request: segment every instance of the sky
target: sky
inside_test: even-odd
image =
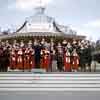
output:
[[[99,39],[100,39],[100,0],[41,0],[41,5],[46,7],[46,14],[55,18],[56,22],[59,24],[68,26],[74,30],[77,31],[77,34],[82,35],[88,36],[87,37],[87,39],[91,39],[91,40],[95,41]],[[34,15],[34,8],[38,6],[40,4],[40,0],[0,0],[0,23],[1,31],[6,29],[8,28],[12,28],[13,30],[17,29],[17,27],[22,25],[27,17]]]

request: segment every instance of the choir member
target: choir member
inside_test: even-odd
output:
[[[31,48],[33,47],[29,48],[29,52],[30,50],[29,55],[29,59],[30,57],[29,62],[29,69],[31,69],[35,68],[35,63],[34,54],[34,52],[35,54],[34,49]]]
[[[55,59],[53,58],[55,58],[55,54],[54,43],[53,39],[51,39],[50,42],[50,67],[49,65],[50,71],[54,71],[52,69],[54,64],[53,63]]]
[[[61,45],[61,43],[58,43],[56,54],[57,60],[57,67],[60,72],[63,71],[63,49]]]
[[[12,48],[10,55],[10,69],[14,70],[15,69],[17,68],[16,64],[17,66],[16,61],[17,60],[16,57],[17,55],[14,48]]]
[[[79,63],[79,56],[75,48],[72,53],[72,71],[78,72],[76,71],[78,71]]]
[[[66,49],[66,52],[64,54],[64,68],[66,72],[71,72],[71,55],[68,49]]]
[[[34,51],[34,55],[35,63],[35,68],[40,68],[40,64],[41,56],[41,51],[42,47],[41,46],[37,40],[35,40],[34,43],[33,47]]]
[[[29,48],[26,48],[24,54],[24,69],[28,69],[29,71],[30,67],[30,59],[29,55],[30,51]]]
[[[23,51],[21,47],[18,51],[18,55],[17,62],[17,69],[19,69],[23,70],[24,69],[23,58]]]
[[[50,63],[50,50],[49,52],[48,48],[45,47],[41,52],[42,57],[41,62],[41,64],[42,68],[46,70],[47,71],[48,71]]]

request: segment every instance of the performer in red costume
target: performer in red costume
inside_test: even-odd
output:
[[[13,47],[10,54],[10,69],[14,69],[12,70],[16,69],[17,65],[16,67],[16,59],[17,61],[16,57],[17,53],[16,55],[15,50]]]
[[[22,69],[20,70],[24,69],[23,66],[24,68],[23,63],[23,50],[21,48],[18,50],[18,54],[17,63],[17,69]]]
[[[35,68],[35,64],[34,55],[34,49],[30,48],[29,51],[29,59],[30,57],[29,62],[29,69],[31,69]]]
[[[28,43],[29,56],[29,70],[33,69],[34,67],[35,69],[35,63],[34,54],[35,52],[33,48],[32,47],[32,41],[30,39]]]
[[[79,63],[79,56],[75,48],[72,53],[72,71],[78,71]]]
[[[41,67],[47,71],[48,71],[49,66],[50,62],[50,51],[46,48],[42,50],[41,53],[42,57],[41,62]]]
[[[30,61],[29,63],[30,59],[29,55],[30,51],[27,47],[25,50],[24,57],[24,69],[29,69],[30,65],[29,67],[30,63]]]
[[[17,69],[17,63],[18,55],[19,45],[15,39],[11,48],[10,57],[10,69],[14,69],[12,70]]]
[[[42,48],[41,51],[41,56],[40,67],[43,68],[45,67],[43,67],[44,65],[44,58],[45,52],[45,48]]]
[[[67,49],[64,55],[64,68],[66,72],[71,72],[71,58],[70,60],[71,56],[71,55],[69,51]]]

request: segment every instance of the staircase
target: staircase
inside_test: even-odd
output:
[[[26,73],[25,72],[23,73],[19,72],[21,73],[1,73],[0,76],[0,91],[100,91],[100,75],[99,73],[93,74],[95,73],[90,74],[86,73],[66,73],[60,74],[58,73],[54,74],[56,73],[42,74]]]

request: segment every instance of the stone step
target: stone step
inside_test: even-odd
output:
[[[100,84],[0,84],[0,89],[3,88],[100,88]]]
[[[87,92],[98,92],[96,91],[100,92],[100,88],[80,88],[76,87],[78,88],[0,88],[0,91],[4,92],[2,91],[6,92],[4,91],[8,92],[12,92],[10,91],[17,92],[32,92],[30,91],[35,92],[55,92],[53,91],[58,92],[71,92],[69,91],[74,92],[72,91],[77,92],[78,91],[79,92],[83,92],[81,91],[85,92],[89,91]]]
[[[95,80],[81,80],[83,81],[77,80],[68,80],[70,81],[66,80],[65,81],[63,80],[64,81],[58,80],[60,81],[56,80],[58,81],[54,80],[55,81],[49,80],[43,80],[45,81],[38,80],[32,81],[34,80],[0,80],[0,85],[3,84],[36,84],[34,83],[39,84],[100,84],[100,79],[99,81],[97,80],[93,81]]]
[[[21,74],[11,74],[9,73],[5,74],[1,73],[0,76],[0,91],[16,91],[14,90],[19,91],[80,91],[78,90],[83,91],[100,91],[100,74],[34,74],[30,73],[26,74],[22,73],[24,74],[19,73]]]
[[[55,81],[59,80],[63,81],[64,80],[95,80],[93,81],[98,80],[100,80],[100,77],[0,77],[0,80],[54,80],[52,81],[57,80]]]
[[[71,74],[68,73],[64,74],[23,74],[25,73],[19,74],[7,74],[3,73],[5,74],[0,74],[0,77],[11,77],[9,76],[16,77],[22,77],[20,76],[25,77],[37,77],[35,76],[42,77],[85,77],[83,76],[88,77],[100,77],[100,74],[94,74],[96,73],[92,74],[88,73],[90,74],[87,74],[83,73],[85,74],[73,74],[75,73]]]

